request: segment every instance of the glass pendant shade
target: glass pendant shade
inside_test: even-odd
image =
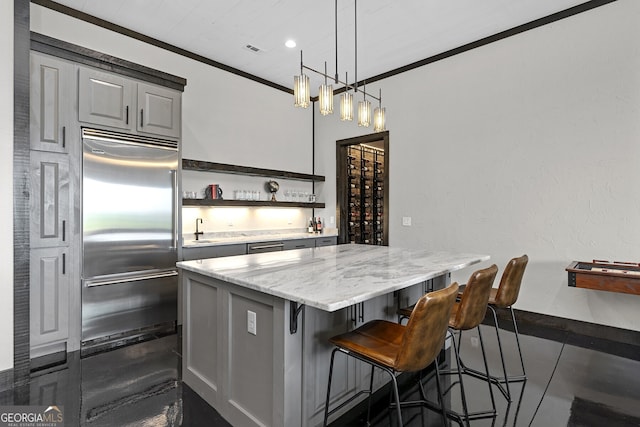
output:
[[[384,108],[379,107],[374,110],[374,131],[377,132],[381,132],[386,130],[385,127],[385,108]]]
[[[368,100],[364,99],[363,101],[359,102],[358,107],[358,126],[365,127],[369,127],[371,120],[371,104]]]
[[[327,85],[325,84],[320,86],[319,91],[319,112],[323,115],[333,114],[333,89],[332,85]]]
[[[309,78],[306,74],[302,74],[299,76],[294,76],[294,106],[296,107],[307,108],[310,103],[310,89]]]
[[[344,121],[353,121],[353,98],[352,94],[348,92],[344,92],[341,96],[340,108],[341,120]]]

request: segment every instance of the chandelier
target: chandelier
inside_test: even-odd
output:
[[[307,108],[310,104],[310,89],[309,76],[303,72],[307,70],[324,77],[324,84],[320,85],[318,97],[319,111],[321,115],[333,114],[334,106],[334,92],[333,85],[328,84],[328,79],[332,79],[334,83],[343,85],[340,101],[340,117],[342,121],[352,121],[354,117],[353,112],[353,95],[362,92],[362,100],[358,102],[358,126],[367,127],[372,123],[371,110],[371,103],[367,98],[375,99],[379,103],[373,114],[374,132],[384,131],[386,125],[385,110],[382,106],[382,97],[380,89],[378,96],[373,95],[366,92],[366,81],[359,90],[357,80],[357,0],[354,0],[355,46],[355,81],[353,85],[348,83],[348,76],[345,71],[345,81],[339,80],[337,58],[337,0],[335,0],[335,37],[336,71],[334,76],[327,75],[327,64],[325,60],[324,73],[304,65],[302,50],[300,54],[300,75],[294,76],[294,107]]]

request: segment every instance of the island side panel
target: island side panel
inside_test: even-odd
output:
[[[293,427],[302,425],[301,410],[302,365],[301,361],[302,343],[302,332],[293,335],[289,333],[288,301],[195,273],[183,271],[184,316],[183,335],[183,381],[202,397],[233,425]],[[255,334],[249,331],[248,312],[255,313]]]

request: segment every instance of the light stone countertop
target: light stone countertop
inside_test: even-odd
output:
[[[489,259],[489,255],[414,250],[382,246],[348,244],[343,245],[207,259],[177,262],[179,268],[309,306],[331,312],[374,298]]]
[[[272,241],[279,241],[301,239],[331,237],[337,237],[338,233],[336,228],[327,228],[324,232],[319,234],[302,231],[292,230],[282,231],[269,231],[257,232],[253,231],[226,233],[205,233],[197,242],[193,237],[192,233],[183,236],[183,247],[188,248],[208,246],[217,246],[244,243],[252,243]]]

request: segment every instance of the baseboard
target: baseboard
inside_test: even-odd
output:
[[[604,352],[635,360],[640,360],[640,332],[587,322],[521,310],[514,309],[519,332],[526,335],[530,335]],[[513,324],[508,310],[497,310],[499,322],[501,328],[513,331]],[[489,310],[483,323],[493,325],[493,320]]]

